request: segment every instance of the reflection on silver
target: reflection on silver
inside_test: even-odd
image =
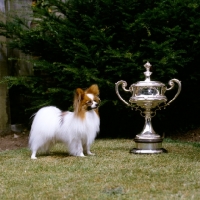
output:
[[[159,153],[166,152],[166,150],[162,148],[162,144],[163,138],[155,132],[152,126],[151,122],[151,118],[156,115],[156,111],[162,109],[160,108],[165,108],[173,102],[177,97],[180,93],[181,89],[181,82],[176,79],[171,79],[169,82],[170,88],[168,88],[162,83],[158,81],[150,81],[150,77],[152,73],[150,70],[151,65],[148,61],[144,66],[146,68],[146,72],[144,72],[145,77],[145,81],[139,81],[133,84],[126,90],[127,85],[126,81],[121,80],[115,83],[115,87],[116,93],[120,100],[133,109],[139,110],[141,115],[145,118],[145,122],[144,127],[141,133],[137,135],[134,140],[136,145],[136,147],[129,152],[134,153]],[[174,88],[175,84],[179,85],[176,95],[171,100],[167,102],[167,99],[165,95],[165,92],[170,90]],[[122,89],[126,92],[130,92],[132,95],[129,100],[129,102],[123,99],[119,93],[119,85],[122,85]]]

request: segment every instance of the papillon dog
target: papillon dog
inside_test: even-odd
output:
[[[100,103],[99,92],[98,86],[95,84],[84,90],[77,88],[75,91],[73,107],[74,107],[74,112],[67,111],[63,112],[58,108],[53,106],[43,107],[35,114],[31,128],[29,140],[29,145],[32,152],[31,159],[37,159],[36,155],[38,151],[44,153],[48,153],[53,144],[57,142],[61,142],[65,144],[68,149],[69,154],[73,156],[79,156],[84,157],[84,154],[90,155],[94,155],[90,150],[91,145],[94,141],[96,136],[99,131],[100,120],[98,112],[98,108]]]

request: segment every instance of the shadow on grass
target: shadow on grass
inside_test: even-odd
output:
[[[48,154],[42,153],[38,153],[37,157],[39,158],[46,157],[58,157],[62,158],[67,157],[72,157],[66,152],[60,152],[56,151],[52,151]]]

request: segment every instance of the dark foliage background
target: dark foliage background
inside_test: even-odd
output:
[[[152,119],[154,128],[160,134],[178,131],[186,131],[200,125],[198,115],[200,111],[200,97],[199,93],[200,73],[199,63],[200,59],[200,2],[196,0],[125,0],[70,0],[66,1],[56,0],[39,0],[32,8],[34,12],[31,29],[27,27],[26,19],[21,19],[15,16],[5,24],[0,22],[0,34],[12,39],[7,45],[12,49],[18,49],[32,56],[32,60],[27,61],[33,63],[35,75],[27,77],[5,77],[5,81],[16,90],[26,99],[20,111],[27,118],[39,108],[46,105],[55,105],[64,110],[71,109],[74,89],[78,87],[84,88],[96,83],[100,86],[102,104],[100,108],[101,122],[101,128],[100,137],[132,137],[143,129],[144,119],[136,112],[125,106],[117,97],[115,91],[115,83],[120,80],[125,80],[130,85],[135,82],[144,80],[144,65],[148,60],[152,65],[152,80],[160,81],[167,84],[170,79],[176,78],[182,81],[182,90],[180,95],[166,110],[158,111],[156,117]],[[172,99],[176,92],[177,91],[166,92],[167,98]],[[120,93],[128,101],[131,94]]]

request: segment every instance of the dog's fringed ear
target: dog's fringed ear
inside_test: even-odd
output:
[[[79,107],[79,105],[84,95],[84,91],[80,88],[78,88],[75,90],[74,99],[74,104],[73,102],[74,111],[77,112]]]
[[[84,91],[80,88],[77,88],[75,92],[75,95],[78,100],[81,101],[84,95]]]
[[[99,89],[97,84],[94,84],[90,86],[86,91],[86,93],[91,93],[97,96],[99,95]]]

